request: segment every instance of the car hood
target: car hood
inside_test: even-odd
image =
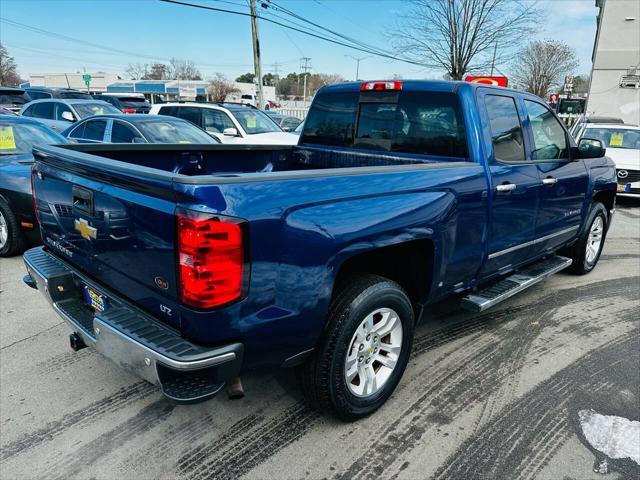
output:
[[[640,150],[636,149],[612,148],[606,148],[606,156],[612,159],[615,164],[617,169],[640,170]]]
[[[266,133],[248,135],[244,138],[248,143],[257,144],[280,145],[297,145],[299,137],[290,133],[284,132],[272,132]]]

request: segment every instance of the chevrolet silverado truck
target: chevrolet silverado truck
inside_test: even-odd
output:
[[[377,410],[394,391],[407,365],[417,318],[433,303],[455,295],[466,309],[481,311],[565,268],[579,275],[591,271],[598,261],[615,208],[616,172],[600,141],[583,138],[577,145],[542,99],[519,91],[459,82],[429,81],[378,81],[324,86],[313,99],[298,146],[170,145],[75,145],[35,147],[32,186],[44,245],[25,252],[26,283],[41,292],[72,329],[71,344],[74,349],[91,346],[116,363],[155,384],[174,402],[194,402],[210,398],[226,385],[239,383],[241,372],[261,367],[296,366],[304,393],[312,405],[350,421]]]

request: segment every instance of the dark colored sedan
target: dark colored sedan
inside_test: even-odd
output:
[[[123,113],[128,114],[133,114],[140,113],[145,114],[149,113],[151,106],[149,102],[142,95],[126,94],[117,95],[107,94],[103,94],[101,95],[95,95],[93,98],[105,101],[111,104]]]
[[[0,258],[18,254],[29,244],[39,243],[40,239],[38,224],[35,214],[30,181],[31,164],[33,163],[32,146],[40,144],[63,144],[68,143],[66,139],[41,123],[27,118],[7,115],[2,115],[0,119]]]
[[[295,130],[302,122],[302,120],[296,117],[285,115],[277,112],[271,111],[265,111],[266,114],[286,132],[291,132]]]
[[[210,135],[205,131],[189,122],[178,118],[168,116],[139,114],[131,115],[113,115],[93,116],[74,124],[61,133],[64,137],[78,143],[163,143],[210,144],[221,143],[218,139]]]

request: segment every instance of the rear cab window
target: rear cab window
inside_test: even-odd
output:
[[[317,96],[306,120],[301,143],[344,147],[365,150],[447,157],[463,159],[467,157],[467,145],[463,117],[458,97],[455,93],[427,91],[351,92],[329,92],[322,92]]]

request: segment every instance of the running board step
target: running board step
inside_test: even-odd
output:
[[[461,306],[463,309],[475,312],[481,312],[540,282],[550,276],[568,267],[572,264],[572,260],[568,258],[560,256],[553,256],[532,264],[517,272],[483,289],[468,295],[461,300]]]

